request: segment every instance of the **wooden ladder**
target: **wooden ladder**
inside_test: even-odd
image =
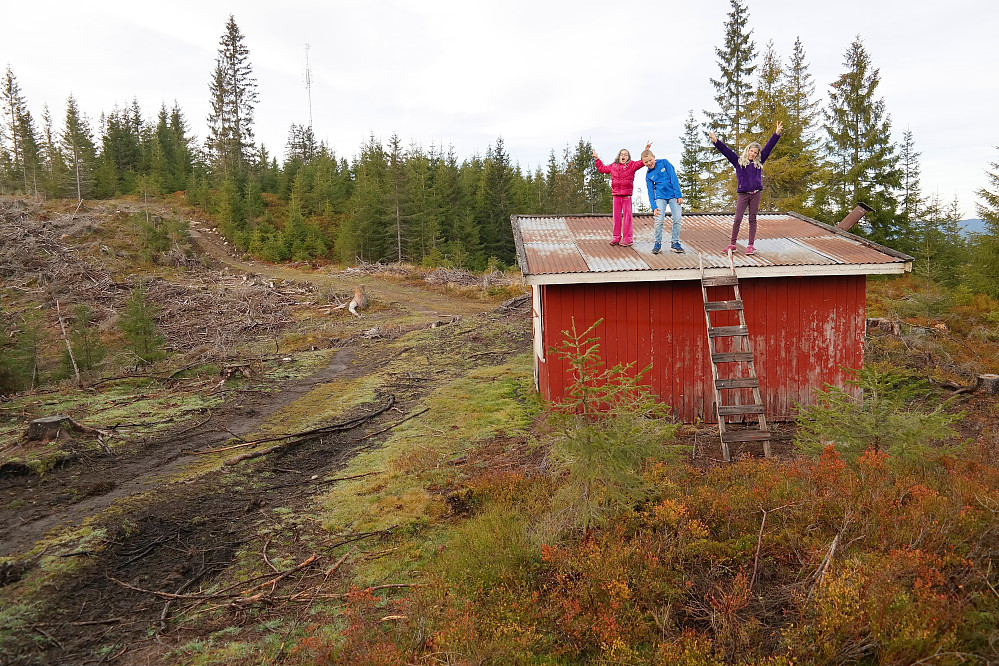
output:
[[[708,350],[711,363],[714,396],[720,437],[725,461],[730,461],[729,442],[762,441],[765,456],[771,456],[770,445],[771,433],[768,428],[765,417],[765,409],[759,387],[740,290],[732,253],[728,252],[731,274],[706,277],[703,256],[699,253],[701,284],[707,331]],[[725,421],[726,416],[744,416],[756,414],[758,419],[758,429],[730,430]],[[723,404],[722,391],[752,389],[754,404]],[[720,378],[718,365],[723,363],[745,363],[748,369],[748,377]],[[711,319],[711,312],[734,311],[738,314],[739,326],[714,326]],[[709,301],[707,287],[732,286],[734,294],[732,300]],[[716,352],[716,341],[721,338],[738,339],[742,351]]]

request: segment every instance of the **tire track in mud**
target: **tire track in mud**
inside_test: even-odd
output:
[[[169,608],[161,598],[126,588],[111,578],[142,588],[168,591],[197,590],[231,567],[240,551],[259,537],[260,520],[273,521],[262,509],[275,505],[294,510],[305,508],[313,494],[329,486],[323,478],[345,465],[356,452],[389,436],[384,434],[360,443],[355,440],[360,431],[326,436],[288,446],[259,459],[178,482],[168,478],[180,475],[191,460],[186,449],[214,449],[233,435],[249,434],[270,416],[324,383],[382,372],[389,380],[376,400],[381,405],[389,392],[398,396],[397,406],[405,415],[435,387],[465,373],[476,364],[472,361],[434,368],[429,381],[417,382],[387,371],[403,351],[389,342],[365,345],[363,356],[357,346],[339,350],[325,369],[305,379],[283,381],[275,394],[247,393],[230,400],[199,428],[173,435],[169,433],[114,458],[86,460],[52,472],[40,482],[25,476],[0,480],[0,506],[7,506],[11,497],[28,490],[42,503],[45,497],[59,508],[0,535],[0,555],[27,551],[50,529],[81,523],[118,503],[119,516],[96,520],[107,532],[103,551],[72,554],[87,560],[72,576],[58,579],[45,607],[27,627],[41,630],[21,632],[13,643],[0,646],[0,661],[5,663],[96,664],[100,650],[106,656],[124,649],[128,652],[168,628]],[[487,314],[460,333],[449,330],[419,344],[416,357],[429,356],[445,348],[465,351],[490,347],[489,337],[480,335],[490,322]],[[15,584],[44,558],[68,554],[44,553],[0,572],[0,586]],[[58,502],[59,495],[82,490],[95,479],[117,477],[114,487],[74,502]],[[504,340],[503,351],[489,351],[494,364],[529,348],[529,329],[525,324],[519,341]],[[384,414],[366,424],[368,432],[376,432],[399,416]],[[343,419],[374,411],[372,405],[360,405]],[[130,663],[127,654],[115,663]],[[217,427],[223,422],[231,433]]]

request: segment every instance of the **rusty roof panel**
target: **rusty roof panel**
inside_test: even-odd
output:
[[[827,236],[831,233],[826,229],[806,221],[790,217],[782,217],[768,216],[765,220],[761,215],[758,219],[757,238],[802,238],[822,236]],[[746,229],[745,233],[748,234],[748,221],[744,219],[740,232],[742,234],[742,229]]]
[[[531,268],[532,272],[539,273],[553,274],[577,272],[585,272],[589,270],[586,262],[580,253],[575,244],[535,243],[531,243],[524,246],[528,261],[527,265]]]
[[[527,273],[533,275],[597,272],[666,271],[695,269],[699,266],[698,253],[707,268],[727,268],[730,262],[722,250],[728,245],[733,217],[732,213],[705,213],[683,216],[680,240],[686,250],[686,254],[675,254],[669,251],[671,220],[666,218],[663,231],[663,252],[657,256],[651,253],[654,234],[654,220],[650,214],[633,215],[634,245],[629,248],[609,246],[613,221],[609,215],[517,217]],[[909,259],[885,252],[821,225],[783,213],[767,213],[758,215],[756,254],[745,256],[749,221],[744,219],[733,260],[736,267],[771,268],[792,266],[815,267],[821,275],[821,267],[881,264],[903,264]]]
[[[648,270],[650,266],[643,260],[643,256],[632,247],[610,246],[608,241],[578,241],[577,246],[580,253],[585,259],[590,271],[598,272]]]
[[[835,259],[837,263],[854,264],[858,263],[871,264],[889,263],[902,261],[901,259],[883,253],[874,248],[867,246],[856,240],[849,238],[828,235],[820,238],[810,238],[803,241],[815,249]]]

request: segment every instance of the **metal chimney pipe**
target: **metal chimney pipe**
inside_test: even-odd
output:
[[[855,208],[844,218],[836,225],[838,229],[848,231],[855,226],[866,213],[872,211],[874,208],[863,202],[858,202]]]

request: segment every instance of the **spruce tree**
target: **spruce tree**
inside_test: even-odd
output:
[[[991,164],[991,170],[986,172],[988,185],[975,192],[980,199],[976,206],[977,213],[985,223],[985,232],[974,237],[968,274],[970,284],[976,290],[999,298],[999,159]]]
[[[806,136],[814,117],[814,103],[809,100],[807,67],[800,41],[796,41],[795,50],[788,65],[784,65],[773,47],[772,42],[768,44],[759,69],[758,86],[753,100],[749,106],[752,128],[759,143],[765,143],[771,136],[778,122],[784,124],[781,139],[770,154],[763,181],[764,188],[760,205],[761,210],[772,210],[809,212],[807,203],[819,174],[818,155]]]
[[[84,304],[76,305],[74,316],[70,330],[70,339],[77,365],[81,371],[86,371],[95,367],[103,358],[106,350],[101,341],[100,334],[95,321],[95,317],[91,308]]]
[[[677,175],[684,198],[684,208],[693,211],[701,211],[705,210],[707,202],[706,192],[702,179],[706,169],[705,151],[709,149],[702,145],[702,133],[700,129],[700,125],[695,118],[693,110],[690,110],[684,125],[684,132],[680,139],[683,148]]]
[[[41,147],[39,139],[30,110],[24,108],[18,119],[18,140],[21,147],[25,194],[39,195],[39,179],[41,175]]]
[[[903,139],[900,149],[900,164],[902,172],[901,195],[901,207],[900,214],[904,220],[910,223],[916,220],[921,213],[923,208],[920,184],[920,175],[919,158],[921,153],[916,150],[913,135],[910,129],[906,129],[903,133]]]
[[[211,102],[211,112],[208,118],[209,132],[206,144],[213,171],[220,176],[232,175],[239,179],[244,178],[254,152],[254,135],[253,130],[254,110],[258,100],[256,80],[253,76],[247,48],[234,16],[230,14],[225,33],[221,37],[214,71],[210,82]]]
[[[866,226],[873,241],[890,245],[904,244],[908,228],[897,218],[895,193],[901,185],[902,173],[899,168],[896,147],[891,138],[891,120],[883,99],[876,95],[881,73],[872,66],[870,57],[859,35],[846,51],[843,64],[847,69],[831,86],[825,126],[828,137],[827,147],[832,172],[826,204],[827,219],[833,223],[843,218],[860,200],[869,204],[875,209],[865,217],[865,225],[857,228],[863,232]]]
[[[47,195],[54,198],[62,197],[66,182],[67,170],[59,142],[54,129],[52,117],[47,104],[43,108],[42,145],[42,150],[45,179],[44,189]]]
[[[752,75],[756,68],[754,62],[756,54],[751,30],[747,31],[748,17],[748,8],[738,0],[730,0],[731,8],[726,22],[723,48],[715,48],[720,74],[718,79],[709,79],[715,90],[716,112],[707,112],[711,128],[736,146],[741,147],[748,129],[750,119],[747,115],[747,109],[754,96]]]
[[[388,189],[387,194],[391,226],[389,232],[391,236],[390,241],[394,250],[394,259],[398,262],[402,262],[404,257],[403,252],[404,234],[408,245],[408,234],[405,229],[407,225],[407,215],[405,209],[407,205],[407,174],[401,141],[397,133],[393,133],[388,142],[386,184]]]
[[[487,257],[493,257],[506,264],[513,263],[515,254],[510,216],[512,212],[514,176],[509,157],[505,150],[503,139],[499,137],[494,145],[487,151],[476,200],[476,217],[481,231],[484,248]]]
[[[70,94],[66,104],[66,113],[63,130],[61,136],[61,143],[70,173],[77,199],[81,199],[89,192],[96,155],[96,150],[91,131],[86,118],[80,113],[74,96]]]
[[[11,148],[11,181],[18,182],[27,190],[25,185],[27,181],[24,163],[20,129],[20,119],[26,108],[25,103],[15,76],[8,65],[5,73],[0,95],[2,99],[3,131],[1,136],[3,140],[9,140]]]
[[[816,215],[814,192],[816,186],[826,175],[820,142],[817,133],[820,113],[819,103],[815,98],[815,85],[812,79],[801,39],[797,38],[787,64],[783,67],[780,85],[787,115],[780,141],[774,151],[777,158],[786,157],[788,164],[785,178],[775,178],[772,187],[774,208],[801,212],[810,215]]]
[[[119,321],[119,326],[129,343],[131,349],[138,360],[138,365],[146,365],[166,357],[163,348],[164,338],[157,328],[154,318],[159,309],[147,301],[145,289],[139,284],[133,290],[129,298],[126,308]]]
[[[752,40],[752,30],[747,30],[748,18],[748,8],[738,0],[730,0],[731,8],[724,26],[724,39],[722,48],[715,48],[720,77],[709,79],[715,90],[715,111],[704,111],[708,119],[708,128],[713,131],[734,150],[740,152],[750,130],[748,108],[754,96],[755,44]],[[727,207],[735,198],[734,176],[726,159],[708,144],[709,150],[704,153],[708,176],[703,182],[706,193],[706,202],[713,208]]]

